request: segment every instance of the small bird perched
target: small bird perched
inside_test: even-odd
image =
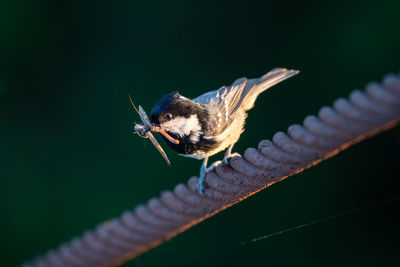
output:
[[[200,195],[204,193],[204,188],[203,183],[206,172],[220,163],[216,162],[211,167],[207,168],[208,157],[226,149],[225,155],[223,160],[226,164],[228,159],[235,155],[232,152],[233,145],[238,141],[241,134],[244,130],[244,126],[247,115],[247,111],[253,107],[255,101],[259,94],[280,82],[295,75],[300,71],[294,70],[288,70],[284,68],[276,68],[259,78],[251,79],[241,78],[237,80],[230,86],[224,86],[216,90],[208,92],[192,100],[180,95],[177,91],[164,96],[156,103],[151,112],[150,119],[152,126],[158,129],[166,143],[181,156],[190,157],[197,159],[203,159],[198,182]]]

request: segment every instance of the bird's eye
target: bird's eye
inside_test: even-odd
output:
[[[165,118],[163,119],[170,120],[172,118],[172,114],[170,113],[166,113],[163,117]]]

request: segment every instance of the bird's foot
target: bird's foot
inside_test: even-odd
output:
[[[208,168],[207,166],[206,172],[208,172],[212,170],[218,166],[222,164],[222,161],[218,160],[220,161],[216,161],[212,163]]]
[[[228,155],[225,155],[224,159],[221,161],[217,161],[213,162],[210,166],[207,167],[203,164],[200,170],[200,173],[198,181],[198,186],[200,195],[203,195],[207,186],[206,182],[204,181],[206,173],[213,170],[215,168],[220,165],[225,164],[229,164],[229,159],[230,159],[237,156],[241,156],[240,154],[235,152]]]
[[[209,167],[202,166],[200,170],[200,173],[198,181],[198,186],[200,195],[203,195],[205,191],[205,190],[208,186],[206,182],[204,180],[207,172],[211,171],[216,167],[221,164],[222,164],[222,161],[217,161],[208,166]]]
[[[224,164],[229,164],[229,160],[234,157],[240,157],[242,156],[238,153],[237,152],[233,153],[228,154],[230,155],[225,155],[223,161]]]

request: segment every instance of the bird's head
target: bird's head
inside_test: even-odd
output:
[[[178,92],[173,92],[163,97],[156,103],[151,112],[150,117],[151,122],[161,130],[169,133],[175,138],[179,140],[188,139],[194,143],[198,142],[202,131],[201,118],[204,114],[205,111],[203,107],[197,103],[187,98],[182,96]]]

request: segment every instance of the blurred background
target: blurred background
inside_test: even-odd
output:
[[[250,111],[246,129],[235,149],[240,153],[278,131],[285,131],[290,124],[299,123],[309,114],[315,114],[322,105],[330,105],[338,97],[347,96],[352,89],[363,88],[367,82],[381,79],[385,73],[400,71],[400,1],[389,1],[256,1],[114,1],[105,4],[98,1],[3,0],[0,4],[0,243],[2,266],[14,266],[39,255],[121,213],[198,174],[201,162],[178,156],[163,144],[172,163],[169,168],[149,141],[132,134],[134,123],[140,120],[128,102],[128,94],[148,111],[164,94],[176,90],[188,97],[195,97],[205,92],[231,83],[238,77],[258,77],[275,67],[301,69],[301,74],[274,87],[259,97],[255,108]],[[208,220],[128,263],[124,266],[276,266],[399,266],[399,200],[232,249],[234,244],[399,195],[400,128],[398,127],[351,148],[329,160],[269,188]]]

